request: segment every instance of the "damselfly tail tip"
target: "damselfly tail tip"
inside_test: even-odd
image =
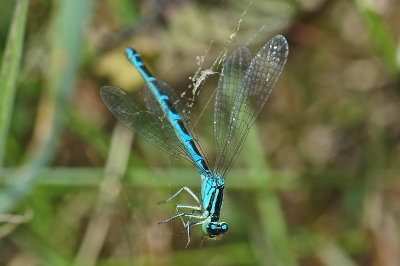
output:
[[[133,48],[129,46],[125,49],[126,57],[130,60],[132,60],[135,55],[137,56],[138,55],[137,51]]]
[[[134,53],[134,54],[138,52],[132,47],[128,46],[128,48],[127,46],[125,50],[126,52],[127,53]]]

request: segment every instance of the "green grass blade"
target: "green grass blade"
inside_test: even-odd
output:
[[[377,49],[381,55],[389,70],[394,74],[398,72],[398,68],[396,60],[396,46],[391,34],[388,29],[382,18],[374,11],[369,8],[367,1],[363,0],[355,0],[356,4],[369,33],[371,38],[375,45]]]
[[[6,46],[3,57],[0,73],[0,167],[2,167],[4,163],[4,158],[10,122],[12,115],[14,101],[16,88],[16,83],[18,75],[20,64],[23,47],[23,43],[25,32],[25,28],[28,6],[29,0],[18,0],[16,2],[14,14],[10,28]]]
[[[99,188],[99,197],[97,206],[89,222],[84,236],[76,257],[74,265],[95,265],[102,249],[108,232],[112,224],[112,218],[115,213],[115,209],[117,199],[121,191],[121,180],[124,176],[128,162],[133,136],[133,132],[119,123],[115,127],[113,132],[110,150],[105,169],[104,179],[103,179]]]
[[[263,234],[261,239],[257,236],[255,240],[260,243],[256,245],[257,249],[256,251],[263,262],[264,265],[278,265],[293,266],[297,265],[292,250],[290,243],[290,238],[287,231],[286,221],[281,207],[279,198],[275,191],[272,191],[270,185],[266,185],[263,190],[257,194],[255,205],[258,209]],[[260,137],[257,133],[256,126],[250,131],[249,135],[244,153],[249,165],[250,169],[265,169],[265,174],[259,176],[259,178],[264,178],[267,174],[268,184],[271,177],[271,174],[267,167],[267,164],[264,158],[266,158],[263,149],[263,145]]]
[[[28,155],[28,161],[16,173],[13,179],[18,180],[15,185],[4,190],[0,195],[0,212],[7,212],[23,197],[32,189],[40,177],[43,167],[47,165],[53,157],[57,149],[57,144],[63,129],[70,100],[72,96],[81,56],[84,32],[91,12],[92,0],[83,1],[77,0],[56,2],[53,22],[51,26],[51,33],[50,65],[47,75],[48,80],[40,108],[36,126],[36,138],[34,142],[36,145]]]

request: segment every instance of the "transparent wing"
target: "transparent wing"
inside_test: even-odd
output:
[[[226,146],[229,128],[228,127],[232,108],[239,89],[240,83],[244,76],[245,72],[250,64],[251,56],[250,52],[247,47],[242,46],[236,49],[227,60],[224,65],[218,84],[215,101],[214,116],[214,134],[218,157],[217,158],[217,162],[222,159],[221,157],[225,154],[224,149]]]
[[[127,92],[120,88],[112,86],[105,86],[100,89],[100,94],[103,101],[112,114],[116,117],[126,126],[140,135],[153,144],[157,146],[173,156],[178,156],[189,159],[186,152],[176,137],[173,129],[168,120],[161,117],[149,110],[147,110],[130,95]]]
[[[168,108],[173,108],[180,117],[185,126],[188,130],[192,129],[189,117],[184,111],[183,105],[181,99],[178,98],[175,92],[171,86],[167,82],[163,80],[157,79],[158,88],[160,93],[167,96],[172,105]],[[145,89],[145,102],[148,109],[152,111],[159,116],[163,116],[165,115],[162,110],[150,88],[146,84]]]
[[[188,133],[194,141],[196,146],[201,153],[208,166],[210,166],[209,162],[208,162],[206,154],[204,150],[200,144],[197,136],[194,131],[190,121],[190,118],[184,110],[184,104],[182,103],[182,99],[178,98],[178,97],[173,89],[166,81],[157,78],[158,87],[160,93],[167,96],[172,105],[168,108],[174,109],[174,113],[177,113],[180,117],[184,127]],[[150,90],[150,89],[146,84],[145,91],[145,101],[148,109],[151,110],[158,116],[162,119],[164,119],[165,115],[161,109],[154,95]],[[184,150],[188,158],[191,156],[186,151],[182,144],[180,144],[182,150]]]
[[[282,35],[277,35],[264,45],[252,60],[241,80],[233,102],[226,128],[224,129],[226,133],[222,147],[218,152],[215,170],[219,173],[221,177],[225,177],[228,171],[232,166],[237,157],[248,134],[250,128],[263,107],[282,72],[284,66],[286,62],[289,50],[286,39]],[[216,135],[223,134],[218,132]]]

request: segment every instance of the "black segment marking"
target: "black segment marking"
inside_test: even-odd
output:
[[[207,210],[211,215],[211,212],[215,196],[217,189],[213,189],[212,195],[210,197],[209,205],[207,206]],[[214,217],[214,214],[212,214],[212,217]]]
[[[140,55],[141,54],[139,54],[134,51],[134,55],[137,61],[144,63],[143,62],[143,61]]]
[[[141,65],[143,66],[139,66],[141,70],[145,73],[147,77],[154,77],[152,75],[145,65]]]
[[[165,103],[169,109],[173,114],[177,114],[177,112],[175,108],[170,101],[164,100]],[[184,127],[182,123],[182,125],[179,123],[180,124],[183,129]],[[184,129],[183,131],[186,133]]]
[[[197,148],[193,140],[190,140],[189,143],[192,147],[194,151],[195,151],[197,155],[201,156],[200,153]]]
[[[150,83],[156,88],[157,88],[157,92],[159,89],[159,85],[156,79],[148,81]]]
[[[201,159],[200,165],[201,164],[203,169],[207,172],[209,172],[209,169],[204,159]]]
[[[187,130],[182,121],[183,120],[178,120],[178,124],[181,128],[183,132],[187,135],[189,135],[188,131]]]
[[[136,51],[137,50],[131,47],[129,47],[127,48],[131,50],[133,55],[136,56],[136,54],[140,56],[138,52]]]
[[[212,217],[211,220],[211,221],[218,222],[220,216],[220,212],[223,199],[223,194],[224,186],[222,186],[216,189],[217,190],[219,191],[216,201],[215,208],[215,212]]]

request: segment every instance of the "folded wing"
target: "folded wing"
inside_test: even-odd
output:
[[[241,47],[234,51],[230,57],[226,62],[218,85],[214,115],[214,130],[217,147],[217,156],[215,168],[214,170],[219,173],[221,177],[225,177],[228,171],[232,166],[237,157],[248,134],[249,130],[271,93],[281,74],[287,59],[289,48],[286,40],[282,35],[277,35],[264,45],[248,65],[250,56],[247,48]]]

